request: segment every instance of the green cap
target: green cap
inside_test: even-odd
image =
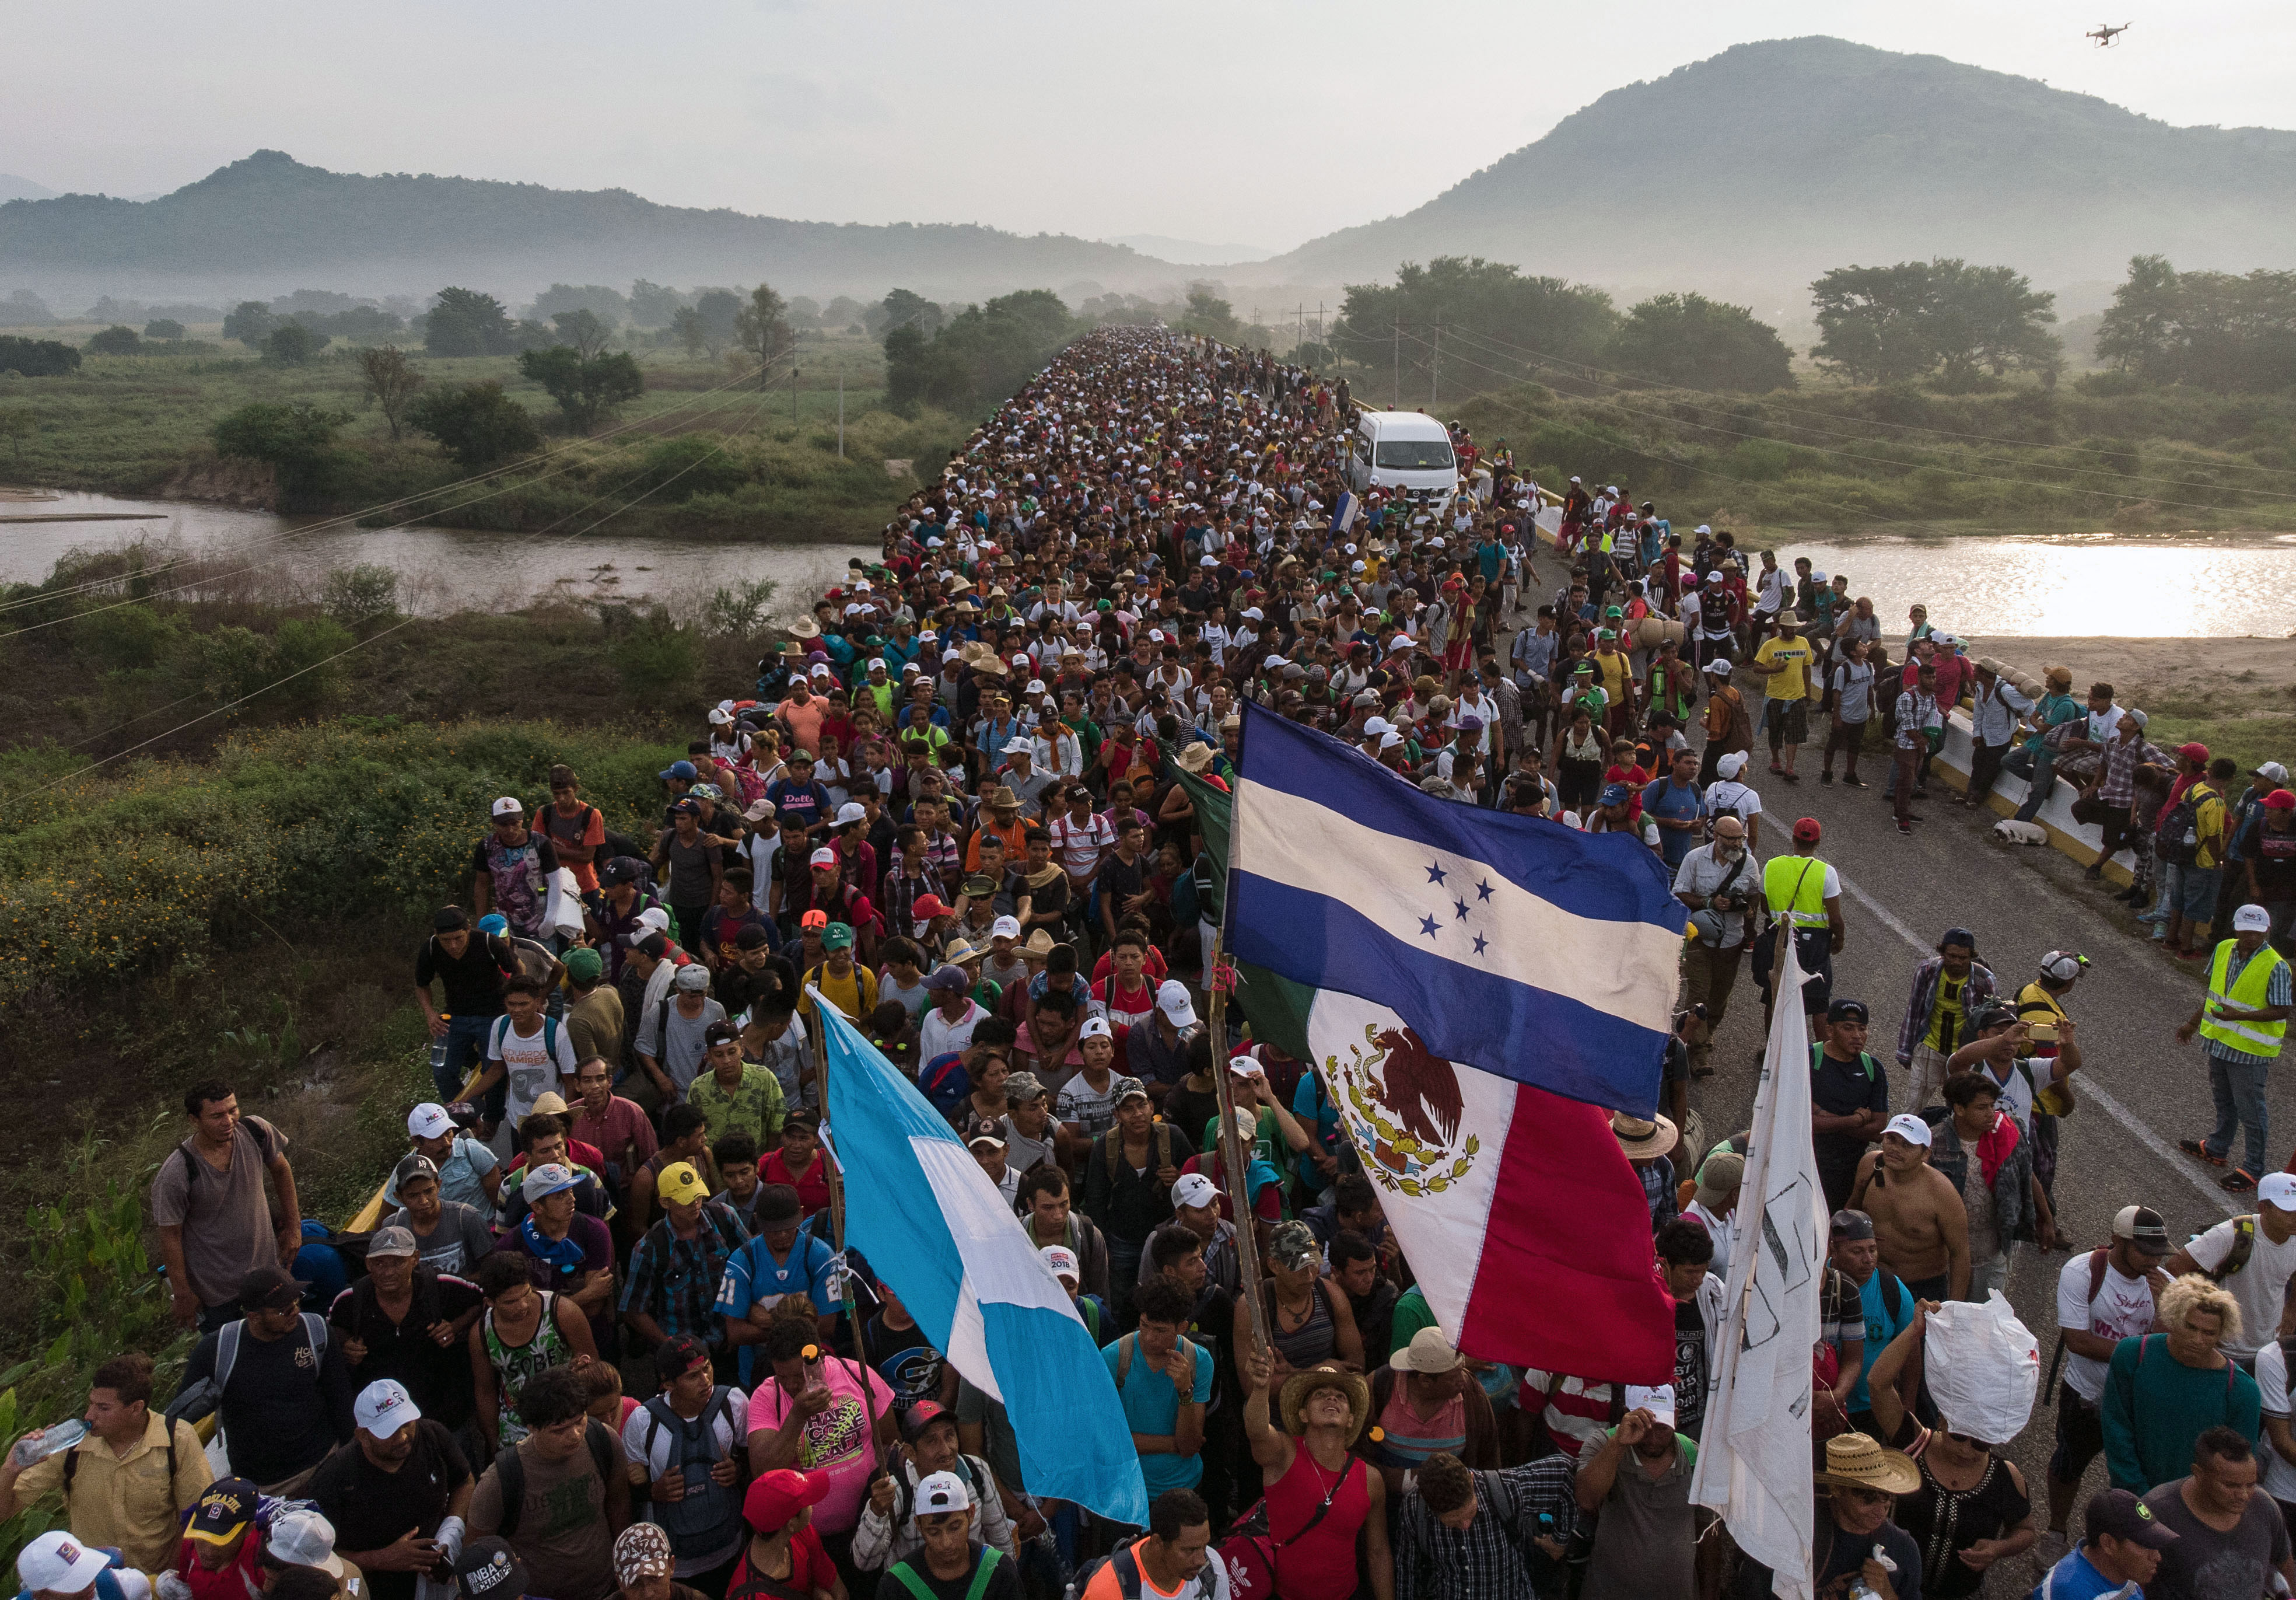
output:
[[[566,953],[564,963],[568,975],[576,983],[587,986],[596,983],[603,975],[603,963],[597,951],[586,947],[578,947]]]
[[[851,925],[841,923],[831,923],[822,934],[822,944],[825,949],[840,949],[852,948],[855,939],[855,932]]]

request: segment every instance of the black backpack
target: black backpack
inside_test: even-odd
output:
[[[516,1444],[503,1446],[495,1461],[501,1499],[501,1515],[496,1532],[506,1540],[514,1537],[520,1520],[526,1477],[524,1465]],[[619,1442],[606,1425],[592,1418],[586,1424],[585,1440],[603,1485],[610,1484],[619,1462]]]
[[[2201,802],[2219,797],[2204,784],[2194,783],[2160,820],[2153,842],[2156,856],[2167,864],[2189,865],[2195,863],[2199,854],[2198,812]]]

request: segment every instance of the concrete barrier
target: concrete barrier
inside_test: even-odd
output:
[[[2097,825],[2075,821],[2070,808],[2076,791],[2052,777],[2053,792],[2033,820],[2046,830],[2049,846],[2086,866],[2097,862],[2102,849],[2102,831]],[[1970,714],[1957,709],[1948,716],[1945,743],[1931,763],[1932,773],[1965,796],[1970,784],[1975,747]],[[2001,816],[2012,816],[2030,795],[2029,781],[2004,772],[1981,803]],[[2126,849],[2105,864],[2103,877],[2124,888],[2134,882],[2135,858]]]

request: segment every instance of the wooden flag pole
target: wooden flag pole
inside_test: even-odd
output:
[[[1265,1348],[1271,1331],[1265,1314],[1262,1279],[1250,1191],[1250,1152],[1240,1136],[1227,1067],[1228,1047],[1226,1015],[1226,987],[1234,977],[1221,973],[1221,939],[1217,930],[1206,961],[1207,1012],[1206,1022],[1218,1111],[1220,1152],[1226,1186],[1234,1225],[1240,1282],[1248,1317],[1256,1337]]]

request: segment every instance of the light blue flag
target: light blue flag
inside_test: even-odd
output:
[[[818,1005],[820,1043],[827,1070],[829,1130],[844,1174],[847,1240],[893,1288],[919,1325],[966,1380],[1004,1404],[1016,1437],[1027,1488],[1033,1493],[1076,1501],[1119,1523],[1144,1528],[1149,1506],[1137,1454],[1108,1366],[1065,1291],[1043,1261],[1007,1202],[951,1128],[915,1087],[825,1000]]]

